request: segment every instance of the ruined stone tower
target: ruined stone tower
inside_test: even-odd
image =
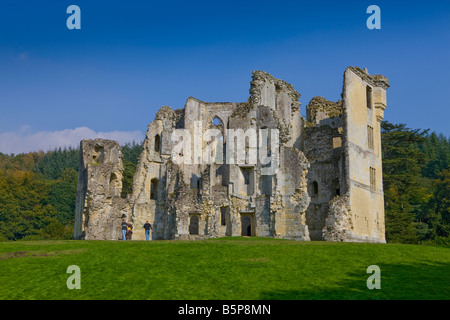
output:
[[[117,142],[103,139],[97,139],[93,140],[83,140],[80,145],[80,162],[75,215],[74,238],[79,239],[97,240],[100,239],[117,239],[121,231],[116,227],[121,221],[121,217],[126,215],[131,211],[129,203],[126,199],[121,198],[122,184],[122,176],[123,170],[121,148]]]
[[[344,74],[342,100],[333,103],[321,97],[314,97],[307,107],[307,123],[305,131],[305,154],[311,165],[308,173],[309,193],[311,197],[311,203],[307,211],[306,218],[312,240],[385,242],[384,209],[383,187],[382,182],[381,132],[380,126],[386,106],[386,90],[389,86],[387,78],[380,75],[370,76],[367,71],[356,67],[348,67]]]
[[[320,97],[313,98],[307,107],[307,122],[300,114],[299,93],[289,84],[261,71],[253,72],[249,101],[240,103],[209,103],[189,97],[184,109],[161,108],[148,128],[133,183],[133,193],[125,199],[121,197],[122,165],[120,147],[116,142],[99,139],[82,141],[74,236],[78,239],[117,239],[120,231],[120,220],[124,217],[135,225],[134,239],[145,239],[143,225],[149,219],[154,229],[151,239],[194,239],[227,236],[258,236],[302,240],[358,241],[384,242],[384,209],[382,179],[380,124],[386,104],[386,90],[389,86],[386,77],[369,75],[366,70],[350,67],[345,71],[342,101],[332,102]]]

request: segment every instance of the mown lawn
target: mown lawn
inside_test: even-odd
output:
[[[224,238],[192,242],[188,241],[58,241],[6,242],[0,243],[0,299],[207,299],[395,299],[450,299],[450,248],[411,245],[308,242],[254,238]],[[381,271],[381,290],[369,290],[365,284],[369,275],[365,272],[369,265],[378,265]],[[78,265],[81,271],[81,289],[69,290],[65,284],[70,275],[66,271],[69,265]]]

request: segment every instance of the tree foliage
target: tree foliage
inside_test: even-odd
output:
[[[56,219],[57,211],[49,202],[49,193],[51,182],[42,179],[34,173],[29,171],[4,171],[0,173],[0,231],[3,238],[10,240],[20,239],[27,236],[35,235],[43,228]]]
[[[448,231],[449,221],[444,219],[448,216],[448,205],[446,216],[444,206],[450,195],[445,184],[445,176],[450,164],[450,144],[448,139],[435,133],[428,134],[428,130],[410,129],[404,124],[393,124],[385,121],[381,123],[382,131],[383,181],[385,202],[386,236],[389,242],[415,243],[429,239],[433,239],[437,236],[448,237]]]

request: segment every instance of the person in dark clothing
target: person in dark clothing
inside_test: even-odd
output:
[[[133,225],[129,222],[127,226],[127,230],[126,237],[127,240],[132,240],[132,235],[133,233],[132,228],[133,230]]]
[[[149,240],[150,236],[150,230],[154,230],[153,229],[151,225],[148,220],[147,220],[143,227],[145,230],[146,241],[147,240]]]

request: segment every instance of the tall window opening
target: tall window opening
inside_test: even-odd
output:
[[[221,224],[222,226],[226,226],[226,220],[228,219],[226,219],[228,208],[229,207],[222,207],[220,208],[221,214]]]
[[[246,168],[245,167],[242,171],[244,177],[244,181],[245,185],[249,185],[250,183],[250,176],[251,174],[250,169]]]
[[[225,158],[224,134],[224,124],[222,120],[217,116],[215,116],[212,121],[210,127],[216,129],[220,130],[221,134],[220,136],[216,136],[212,138],[210,143],[214,143],[214,147],[211,150],[211,160],[212,162],[217,164],[221,164],[224,162]]]
[[[114,195],[118,195],[117,194],[120,184],[120,182],[116,174],[115,173],[111,173],[110,178],[110,182],[109,186],[110,190],[110,193]]]
[[[241,175],[242,173],[241,181],[241,185],[242,185],[244,189],[243,188],[244,194],[245,192],[247,196],[250,196],[254,194],[254,183],[255,185],[254,178],[254,168],[252,167],[241,167]]]
[[[156,200],[157,198],[158,179],[152,179],[151,182],[150,199],[152,200]]]
[[[158,135],[155,136],[154,147],[154,151],[159,154],[160,152],[161,143],[160,136]]]
[[[312,186],[313,195],[317,196],[319,192],[319,187],[317,181],[313,181]]]
[[[376,169],[371,167],[370,168],[370,190],[372,191],[376,191]]]
[[[373,133],[374,133],[373,129],[374,128],[368,125],[367,127],[368,137],[368,146],[370,149],[374,149],[374,138]]]
[[[372,109],[372,88],[370,86],[366,86],[366,94],[367,104],[367,108]]]

